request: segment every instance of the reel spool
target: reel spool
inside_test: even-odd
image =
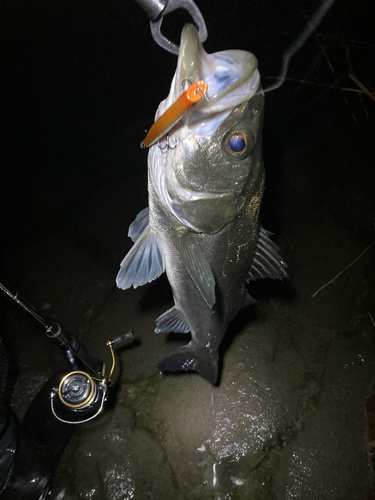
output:
[[[105,378],[99,379],[95,379],[85,372],[81,371],[73,371],[64,376],[61,380],[59,386],[53,389],[50,396],[51,410],[55,418],[64,423],[71,424],[78,424],[87,422],[98,416],[102,411],[106,400],[108,396],[108,380]]]
[[[85,409],[93,404],[97,396],[98,391],[96,384],[90,375],[82,371],[74,371],[64,376],[59,384],[58,395],[61,402],[66,406],[73,409]]]

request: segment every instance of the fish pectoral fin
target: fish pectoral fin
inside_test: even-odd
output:
[[[189,231],[177,231],[173,229],[169,230],[173,244],[179,253],[182,260],[188,272],[208,306],[212,308],[215,302],[215,279],[213,275],[212,270],[199,244],[193,237]]]
[[[136,288],[159,277],[165,270],[165,262],[163,253],[160,248],[156,232],[147,226],[128,253],[121,264],[121,268],[116,279],[117,286],[121,289],[126,289],[132,286]]]
[[[146,208],[139,212],[135,219],[131,224],[128,231],[128,236],[133,240],[131,241],[136,242],[148,225],[149,221],[149,207]]]
[[[218,377],[218,366],[219,356],[217,351],[212,353],[207,349],[203,349],[195,350],[188,344],[162,358],[158,365],[159,370],[163,372],[178,372],[195,371],[213,385],[216,384]]]
[[[250,270],[248,273],[247,281],[263,278],[283,279],[288,278],[286,271],[287,266],[279,254],[279,247],[268,237],[272,234],[261,226],[257,244],[255,250]]]
[[[181,312],[179,311],[174,306],[168,310],[161,315],[156,319],[156,327],[154,331],[156,333],[166,333],[170,332],[181,333],[189,333],[190,329],[185,320]]]

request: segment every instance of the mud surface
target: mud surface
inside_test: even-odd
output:
[[[375,214],[375,104],[373,99],[375,42],[370,21],[372,5],[347,1],[336,4],[317,32],[296,57],[289,70],[289,79],[281,89],[267,95],[264,141],[267,188],[261,224],[272,232],[288,265],[289,280],[283,283],[267,280],[251,284],[250,292],[259,302],[241,311],[229,328],[222,347],[221,383],[215,388],[195,374],[164,376],[157,371],[158,360],[187,341],[187,336],[154,334],[154,320],[173,304],[166,276],[135,290],[119,291],[114,284],[119,264],[131,245],[126,229],[147,203],[146,154],[138,148],[159,101],[166,95],[175,67],[175,58],[153,45],[146,19],[136,5],[76,3],[71,11],[55,2],[42,2],[39,8],[14,2],[3,7],[7,51],[4,55],[7,134],[4,160],[1,275],[36,307],[72,333],[95,356],[112,364],[106,341],[132,329],[139,343],[120,353],[105,415],[78,428],[64,451],[51,486],[50,499],[153,500],[283,500],[287,499],[368,500],[374,499],[373,458],[375,450],[374,342],[375,334],[374,218]],[[306,3],[233,3],[230,12],[222,1],[214,9],[200,1],[209,28],[208,52],[240,47],[256,53],[265,87],[279,71],[280,57],[313,8]],[[19,421],[43,383],[57,370],[66,370],[66,364],[56,346],[45,338],[43,327],[13,303],[0,300],[1,329],[10,362],[7,401]],[[176,18],[176,27],[165,27],[173,37],[183,19]],[[313,297],[314,293],[344,270],[342,274]]]

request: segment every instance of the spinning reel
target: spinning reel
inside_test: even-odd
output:
[[[112,365],[107,377],[105,373],[105,364],[100,360],[94,357],[85,350],[73,336],[65,334],[58,323],[49,323],[37,313],[31,305],[16,292],[11,292],[9,288],[0,282],[0,289],[9,299],[13,300],[42,324],[45,329],[46,336],[57,344],[64,355],[72,371],[62,377],[58,386],[52,388],[50,394],[50,405],[53,416],[58,420],[66,424],[80,424],[96,418],[103,410],[104,404],[108,397],[108,389],[112,382],[111,378],[115,367],[116,361],[114,350],[128,346],[133,343],[135,339],[132,330],[105,343],[111,351]]]
[[[62,337],[61,326],[55,323],[47,329],[46,334],[51,339],[60,343],[60,347],[64,350],[69,363],[74,370],[62,377],[58,387],[52,389],[50,397],[51,410],[55,418],[64,423],[71,424],[77,424],[87,422],[97,417],[103,410],[104,404],[108,396],[108,389],[112,383],[112,376],[116,362],[114,348],[124,347],[134,342],[134,336],[132,330],[112,340],[106,341],[112,355],[112,367],[107,377],[105,373],[105,364],[93,357],[79,345],[73,337],[68,338]],[[81,364],[85,365],[83,369],[79,369]]]

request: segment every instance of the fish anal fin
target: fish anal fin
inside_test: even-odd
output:
[[[164,257],[159,245],[157,234],[148,225],[128,253],[121,264],[121,268],[116,279],[117,286],[122,289],[126,289],[132,286],[136,288],[159,277],[165,270],[165,264]]]
[[[171,228],[170,234],[173,244],[179,253],[182,260],[188,272],[208,306],[212,308],[215,302],[215,279],[211,268],[200,246],[198,241],[196,241],[189,231],[178,231]]]
[[[185,320],[181,312],[179,311],[173,306],[173,307],[165,312],[156,319],[156,327],[154,331],[156,333],[165,333],[169,332],[182,333],[189,333],[190,329]]]

